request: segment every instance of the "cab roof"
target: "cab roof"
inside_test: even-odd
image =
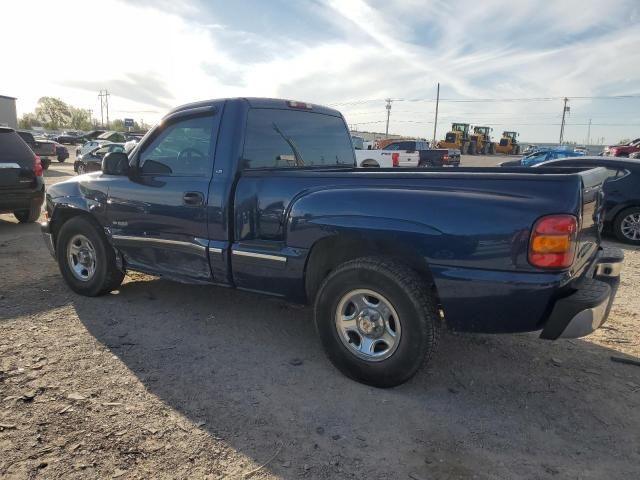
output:
[[[288,109],[293,110],[299,110],[325,114],[342,117],[342,114],[337,110],[325,106],[304,102],[286,99],[251,97],[238,97],[232,98],[213,99],[195,102],[179,106],[168,112],[165,117],[174,113],[189,109],[213,106],[219,105],[223,102],[246,102],[250,108]],[[292,106],[292,104],[300,105],[301,107]]]

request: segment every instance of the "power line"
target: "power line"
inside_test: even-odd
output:
[[[545,97],[531,97],[509,98],[440,98],[439,102],[460,103],[489,103],[493,102],[497,103],[502,102],[540,102],[564,100],[566,98],[569,100],[606,100],[621,99],[640,98],[640,94],[626,94],[628,95],[590,96],[573,96],[559,97],[555,96]],[[341,106],[358,105],[366,103],[379,102],[390,100],[397,102],[431,102],[435,103],[437,99],[431,98],[394,98],[392,99],[369,99],[338,103],[330,103],[329,106]]]

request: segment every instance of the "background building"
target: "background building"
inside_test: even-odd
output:
[[[16,98],[2,95],[0,95],[0,125],[8,126],[13,128],[17,128],[17,119],[16,102]]]

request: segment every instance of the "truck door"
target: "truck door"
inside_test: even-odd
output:
[[[136,153],[132,161],[134,174],[114,180],[109,189],[107,215],[114,243],[125,257],[125,262],[133,267],[140,265],[146,269],[171,278],[208,282],[212,280],[208,259],[207,217],[206,209],[209,186],[213,168],[213,160],[220,115],[211,107],[179,112],[164,120],[162,124]]]

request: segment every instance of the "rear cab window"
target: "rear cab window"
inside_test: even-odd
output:
[[[290,168],[344,166],[354,167],[355,163],[354,152],[350,134],[342,118],[328,114],[305,111],[255,108],[249,110],[247,117],[246,134],[241,169]]]

